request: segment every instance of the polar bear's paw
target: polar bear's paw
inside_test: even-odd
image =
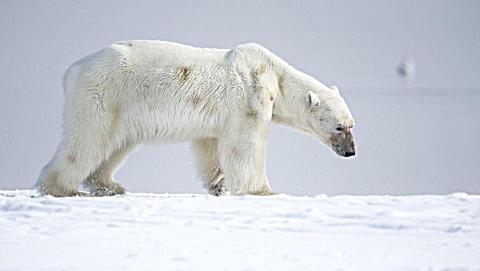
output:
[[[100,197],[105,196],[112,196],[121,194],[125,194],[125,188],[122,187],[119,183],[111,181],[102,182],[98,181],[89,181],[86,186],[89,186],[91,195]]]
[[[226,191],[223,186],[216,186],[214,187],[209,190],[209,194],[217,196],[221,196],[226,194]]]
[[[56,197],[64,197],[79,196],[79,191],[78,193],[77,187],[72,186],[67,183],[60,181],[60,173],[57,171],[53,171],[49,173],[47,173],[43,177],[36,183],[36,188],[40,195],[50,195]]]
[[[77,190],[61,186],[57,186],[48,184],[43,184],[37,187],[37,189],[40,195],[50,195],[56,197],[65,197],[82,196],[81,192],[77,191]]]
[[[272,191],[268,189],[269,190],[264,190],[248,192],[247,194],[261,196],[270,196],[279,194],[280,193],[272,192]]]
[[[98,196],[100,197],[105,196],[112,196],[116,195],[125,194],[125,190],[120,184],[116,183],[112,183],[107,186],[104,186],[92,188],[91,193],[94,196]]]
[[[221,196],[226,194],[227,192],[223,186],[224,180],[223,175],[222,177],[213,182],[212,183],[208,190],[208,193],[215,196]]]

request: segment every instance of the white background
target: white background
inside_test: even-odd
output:
[[[0,188],[27,188],[34,184],[41,168],[51,157],[60,139],[63,98],[61,78],[66,67],[76,60],[117,40],[140,39],[170,40],[197,46],[229,48],[244,42],[256,42],[262,44],[299,69],[310,74],[326,84],[338,85],[356,119],[355,134],[358,148],[357,157],[347,160],[339,158],[313,138],[273,125],[269,143],[268,172],[274,190],[294,194],[410,194],[463,192],[480,193],[479,161],[480,71],[480,1],[316,1],[235,1],[92,1],[0,1],[0,169]],[[117,175],[117,179],[131,191],[166,192],[203,192],[195,174],[188,144],[157,146],[145,146],[134,152]],[[396,68],[403,58],[412,56],[418,65],[415,77],[405,81],[396,74]]]

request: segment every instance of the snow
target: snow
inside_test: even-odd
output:
[[[410,196],[333,196],[299,197],[280,194],[273,196],[232,196],[216,197],[199,194],[161,194],[133,193],[112,197],[79,197],[67,198],[37,197],[32,190],[0,191],[0,270],[480,270],[480,196],[460,193],[441,196],[432,195]]]

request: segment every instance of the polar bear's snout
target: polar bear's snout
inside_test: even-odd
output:
[[[355,151],[351,152],[347,152],[345,153],[345,157],[355,156],[353,155],[355,155]]]
[[[345,155],[343,156],[347,157],[354,156],[356,151],[355,150],[355,144],[352,133],[350,132],[348,132],[346,136],[345,145],[344,150],[345,148]]]
[[[356,152],[355,148],[355,144],[351,130],[342,133],[338,135],[333,135],[330,139],[332,143],[332,148],[339,156],[348,157],[354,156]]]

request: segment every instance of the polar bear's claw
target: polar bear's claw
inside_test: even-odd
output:
[[[209,193],[216,196],[221,196],[226,194],[226,191],[223,186],[217,187],[219,186],[215,187],[211,189],[210,189]]]
[[[226,193],[226,191],[224,187],[223,188],[224,179],[223,177],[213,182],[209,189],[209,194],[217,196],[225,195]]]

